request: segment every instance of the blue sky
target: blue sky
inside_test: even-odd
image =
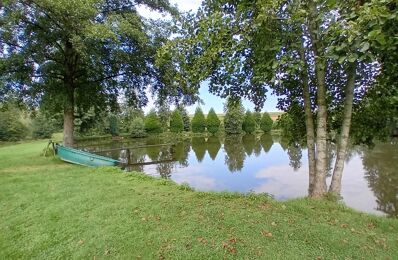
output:
[[[208,83],[204,82],[201,86],[200,91],[200,97],[205,103],[200,105],[206,114],[212,106],[215,109],[216,113],[223,113],[223,105],[225,102],[225,100],[213,95],[208,92]],[[169,0],[172,5],[177,5],[180,10],[185,12],[192,11],[196,11],[201,4],[202,0]],[[264,106],[263,111],[273,112],[274,111],[279,111],[276,107],[277,101],[276,97],[268,93],[267,100]],[[141,6],[138,10],[140,14],[146,17],[151,17],[152,19],[161,18],[168,18],[158,13],[155,13],[146,8]],[[250,102],[246,100],[243,100],[243,104],[246,109],[254,110],[254,105]],[[144,109],[145,113],[154,107],[154,102],[150,97],[149,103]],[[189,113],[195,113],[196,105],[187,108]]]

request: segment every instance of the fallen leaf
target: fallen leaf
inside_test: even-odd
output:
[[[261,234],[264,236],[268,237],[272,237],[272,233],[266,230],[262,230],[264,231],[261,231]]]
[[[83,245],[84,244],[84,240],[79,240],[78,243],[78,245]]]

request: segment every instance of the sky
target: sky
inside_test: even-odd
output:
[[[218,97],[209,93],[208,88],[208,83],[201,83],[200,93],[200,97],[204,103],[200,105],[204,112],[207,113],[211,107],[215,109],[216,113],[222,113],[223,111],[225,100]],[[179,9],[184,12],[188,12],[191,11],[196,12],[199,7],[200,7],[202,0],[168,0],[173,5],[177,5]],[[165,16],[159,13],[154,12],[140,5],[137,9],[140,14],[145,17],[149,17],[153,19],[168,19],[170,16]],[[277,97],[268,94],[263,110],[268,112],[279,111],[276,107],[277,101]],[[254,106],[251,102],[247,100],[243,100],[243,106],[247,109],[254,110]],[[144,109],[145,113],[146,112],[155,107],[152,97],[151,99],[150,97],[148,105]],[[194,105],[186,108],[190,114],[193,114],[197,106],[198,105]]]

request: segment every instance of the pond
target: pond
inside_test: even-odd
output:
[[[307,196],[308,184],[308,172],[307,149],[298,145],[288,145],[284,140],[277,136],[265,135],[259,136],[247,135],[242,137],[210,138],[195,137],[173,142],[159,138],[127,139],[116,141],[109,140],[84,142],[78,143],[78,148],[124,161],[130,164],[125,170],[145,172],[150,175],[169,178],[178,183],[186,183],[197,190],[204,191],[219,191],[268,193],[278,200],[284,200]],[[394,142],[377,144],[373,149],[360,146],[350,148],[344,171],[342,183],[342,194],[345,204],[357,210],[381,215],[398,216],[398,142]],[[332,146],[329,152],[330,169],[335,155],[335,151]]]

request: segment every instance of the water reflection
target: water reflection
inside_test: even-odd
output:
[[[195,154],[198,161],[198,162],[202,162],[204,158],[206,151],[206,145],[205,138],[203,137],[193,137],[192,140],[192,148]]]
[[[276,199],[286,199],[306,196],[308,187],[308,170],[307,151],[305,147],[297,143],[291,143],[279,136],[264,135],[260,136],[250,135],[219,138],[214,136],[207,138],[200,137],[188,138],[171,144],[169,140],[158,138],[149,138],[108,142],[104,141],[96,145],[80,143],[80,149],[84,149],[123,161],[129,165],[124,168],[128,171],[139,171],[165,178],[170,178],[179,183],[186,182],[198,190],[207,190],[243,192],[253,191],[272,193]],[[391,216],[397,216],[398,198],[398,144],[379,144],[372,150],[361,147],[354,147],[349,150],[343,180],[343,187],[342,194],[347,205],[363,211],[378,213],[383,212]],[[331,146],[328,152],[329,169],[332,168],[335,155],[335,147]]]
[[[398,217],[398,153],[397,155],[398,145],[380,144],[374,148],[374,150],[365,149],[363,153],[363,164],[365,171],[365,177],[369,184],[369,186],[374,193],[377,199],[377,209],[384,212],[390,216]]]
[[[218,137],[212,136],[213,137],[209,137],[206,143],[206,147],[210,157],[213,161],[216,160],[217,156],[218,153],[221,147],[221,143]]]
[[[230,136],[225,138],[224,143],[225,159],[225,163],[228,167],[228,168],[231,173],[240,172],[243,168],[246,155],[241,136]]]

